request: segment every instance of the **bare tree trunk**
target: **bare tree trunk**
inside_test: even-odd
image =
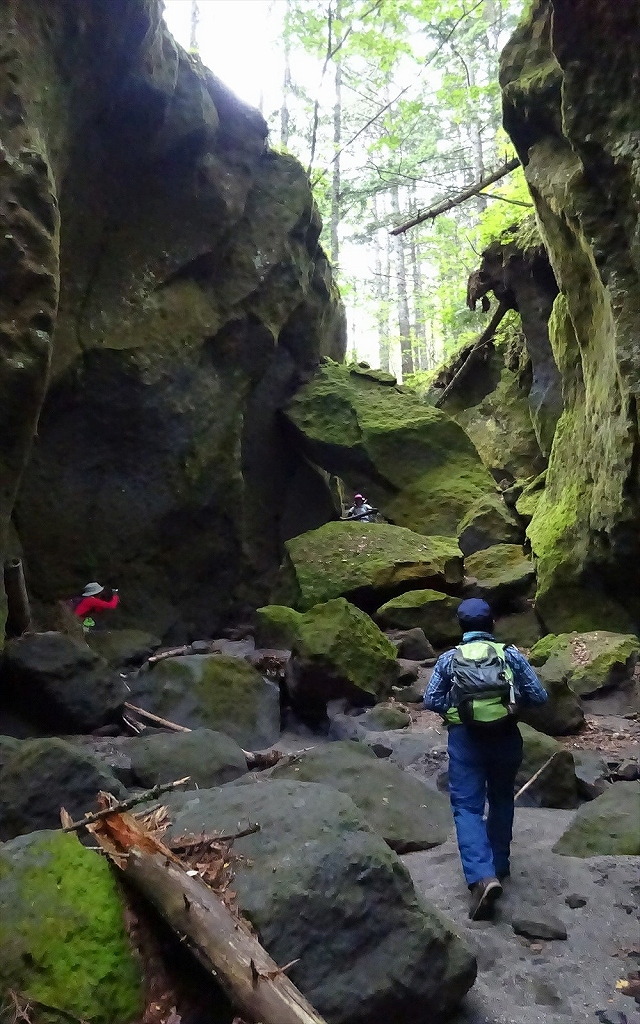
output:
[[[484,158],[483,143],[481,126],[479,118],[475,116],[469,125],[469,129],[473,149],[474,171],[475,180],[480,181],[484,179],[486,172]],[[469,91],[476,86],[476,76],[472,61],[470,59],[467,64],[468,70],[468,75]],[[476,199],[477,208],[480,213],[487,209],[488,203],[488,199],[479,193]]]
[[[392,363],[391,356],[391,349],[389,325],[391,290],[392,260],[392,244],[390,235],[387,232],[384,256],[381,293],[383,304],[385,323],[385,342],[381,352],[381,368],[390,373]]]
[[[389,267],[383,267],[383,246],[380,238],[378,204],[378,197],[374,194],[372,203],[375,225],[373,239],[375,260],[374,269],[375,278],[374,287],[374,293],[376,304],[376,319],[378,331],[379,357],[380,368],[389,373],[389,332],[388,299],[389,284],[388,277]]]
[[[339,265],[339,228],[341,217],[341,204],[340,200],[341,180],[340,155],[342,132],[341,86],[342,79],[341,55],[339,51],[334,58],[335,64],[335,97],[333,117],[333,134],[334,156],[332,174],[331,201],[331,262],[335,271]],[[341,15],[341,2],[337,0],[335,15],[339,23]]]
[[[198,41],[199,9],[198,0],[191,0],[190,31],[190,41],[189,48],[191,54],[198,55],[199,53]]]
[[[414,367],[413,362],[408,297],[405,252],[404,239],[399,233],[395,238],[398,305],[398,319],[401,353],[401,369],[403,378],[413,372]],[[391,203],[394,216],[399,217],[400,213],[399,190],[395,183],[391,190]]]
[[[415,233],[411,233],[409,237],[409,245],[412,273],[414,322],[413,331],[415,342],[415,356],[414,361],[416,368],[421,370],[426,369],[426,331],[423,306],[424,298],[422,277],[420,263],[420,254],[419,245],[415,237]],[[417,207],[414,184],[411,190],[411,202],[410,207],[413,216],[416,212]]]
[[[291,91],[290,42],[289,29],[290,0],[287,0],[287,5],[284,20],[284,62],[283,91],[281,111],[280,139],[282,147],[287,148],[289,143],[290,129],[290,117],[288,104]]]

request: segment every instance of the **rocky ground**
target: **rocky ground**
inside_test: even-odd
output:
[[[467,897],[454,839],[433,850],[410,854],[403,858],[417,888],[452,920],[478,958],[477,982],[465,1001],[464,1008],[454,1019],[456,1024],[596,1024],[597,1020],[614,1024],[638,1024],[640,1011],[634,1001],[616,991],[616,983],[640,964],[640,929],[638,921],[640,890],[637,859],[625,857],[595,857],[586,860],[554,854],[552,848],[576,812],[542,808],[520,808],[516,815],[511,879],[507,883],[493,923],[469,922],[467,914]],[[566,939],[549,939],[516,935],[512,921],[526,918],[531,936],[544,935],[550,923],[554,928],[559,921],[566,929]]]

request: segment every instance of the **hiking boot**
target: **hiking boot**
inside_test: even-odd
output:
[[[491,918],[496,900],[502,895],[502,886],[496,877],[482,879],[471,887],[471,899],[469,913],[469,918],[474,921]]]

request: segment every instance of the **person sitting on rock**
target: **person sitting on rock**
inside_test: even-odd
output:
[[[80,598],[75,600],[73,610],[75,615],[81,619],[83,628],[85,632],[95,627],[96,623],[93,614],[117,608],[119,601],[118,591],[106,588],[96,582],[91,582],[85,588]]]
[[[495,902],[503,892],[501,882],[510,874],[510,850],[514,813],[514,784],[522,759],[522,738],[517,725],[517,711],[520,706],[541,704],[549,698],[528,662],[515,646],[505,646],[497,642],[493,634],[493,618],[490,606],[481,599],[467,599],[458,606],[458,618],[463,636],[461,645],[440,655],[423,697],[423,707],[441,714],[448,729],[449,790],[462,866],[471,897],[469,916],[473,920],[491,916]],[[484,820],[485,801],[488,801],[488,818]]]
[[[378,511],[370,505],[362,494],[359,493],[354,495],[354,505],[346,512],[346,518],[366,522],[375,522]]]

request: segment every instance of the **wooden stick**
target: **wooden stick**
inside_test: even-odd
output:
[[[154,664],[165,659],[189,654],[192,650],[191,645],[182,645],[184,646],[174,648],[149,657],[146,662],[149,664]]]
[[[542,774],[551,763],[560,751],[555,751],[539,769],[534,774],[517,792],[514,797],[514,803],[518,800]]]
[[[92,827],[91,832],[129,882],[151,903],[209,973],[214,975],[244,1019],[256,1024],[327,1024],[262,947],[245,920],[233,912],[220,896],[197,875],[190,875],[175,853],[128,815],[118,815]]]
[[[32,623],[30,604],[24,576],[22,560],[18,558],[4,563],[4,582],[7,604],[7,634],[13,636],[20,636],[31,629]]]
[[[139,716],[171,730],[178,732],[191,732],[191,729],[160,717],[137,706],[129,702],[124,702],[124,707],[128,710],[133,712]]]
[[[453,197],[434,206],[405,223],[391,230],[391,236],[402,234],[413,227],[427,220],[433,219],[465,202],[476,195],[488,186],[499,180],[517,168],[520,164],[520,159],[514,158],[495,171]]]
[[[160,795],[184,785],[190,781],[190,776],[170,783],[157,785],[151,789],[118,802],[107,808],[88,814],[82,819],[65,826],[62,831],[66,832],[75,831],[88,824],[92,824],[108,817],[128,810],[141,803],[155,799]]]

